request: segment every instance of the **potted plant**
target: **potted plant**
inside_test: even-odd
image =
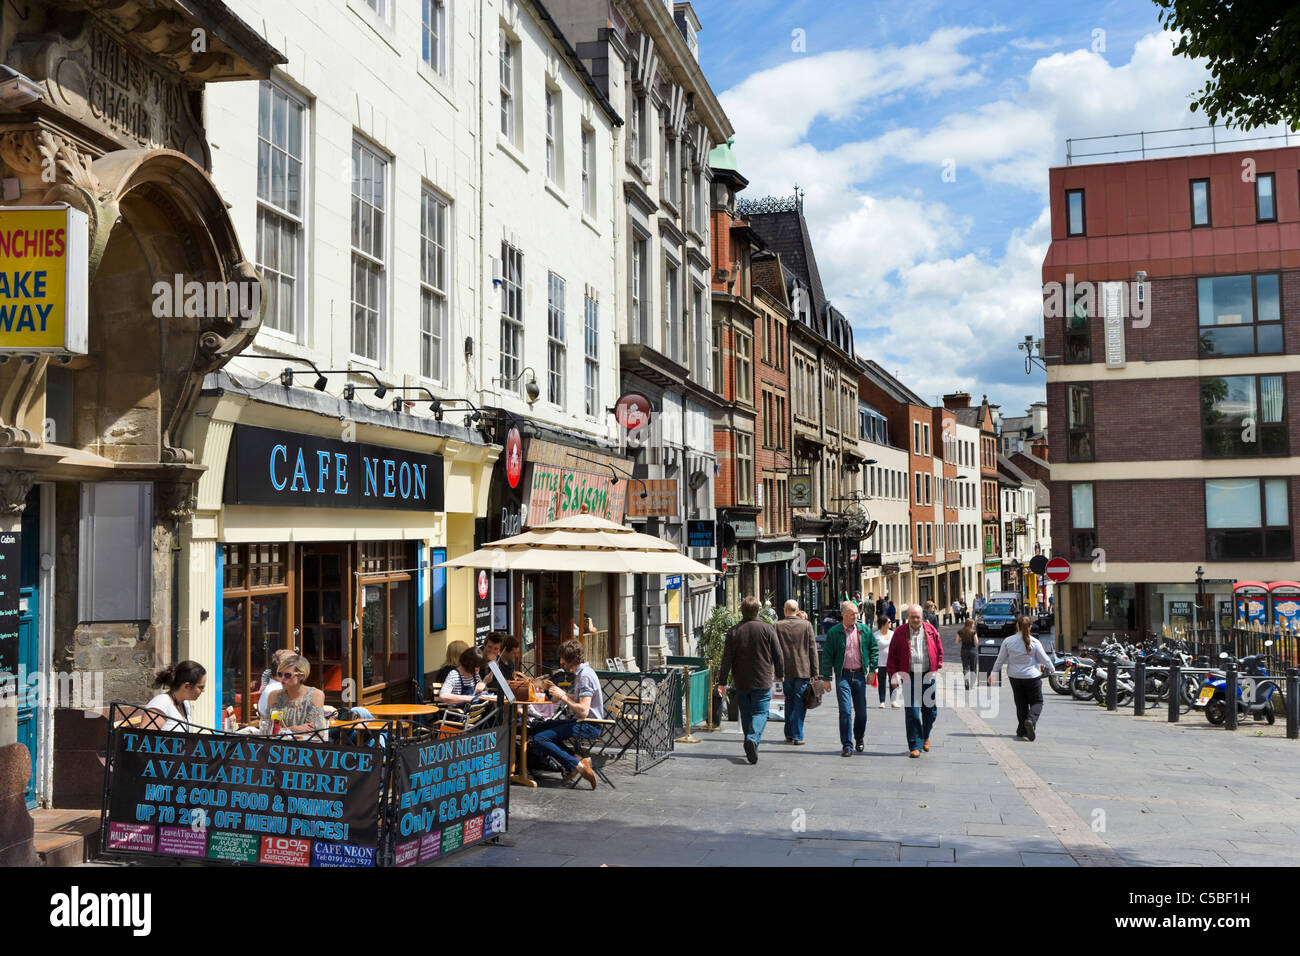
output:
[[[716,606],[704,624],[699,642],[699,654],[709,660],[712,678],[715,682],[720,671],[726,632],[739,621],[739,614],[723,606]],[[713,712],[712,725],[717,726],[720,722],[720,711],[721,699],[716,694],[715,688],[710,687]],[[735,721],[737,712],[735,701],[734,690],[730,690],[728,700],[728,718]]]

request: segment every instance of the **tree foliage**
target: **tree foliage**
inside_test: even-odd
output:
[[[1194,58],[1205,58],[1209,63],[1211,77],[1197,93],[1190,109],[1203,111],[1210,123],[1246,130],[1281,122],[1293,129],[1300,125],[1300,5],[1291,0],[1155,0],[1162,25],[1181,34],[1174,53]]]

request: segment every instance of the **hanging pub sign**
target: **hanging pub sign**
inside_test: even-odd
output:
[[[688,546],[698,548],[713,548],[715,541],[715,522],[712,518],[704,520],[687,520]]]
[[[0,211],[0,353],[48,353],[83,355],[87,353],[88,269],[88,218],[84,212],[70,207],[7,207]]]
[[[281,737],[167,732],[122,724],[111,729],[109,788],[103,812],[102,849],[114,854],[138,854],[221,863],[263,864],[298,867],[375,866],[380,846],[379,811],[386,756],[381,748],[344,746],[320,741],[299,741]],[[113,705],[113,715],[121,719],[123,705]]]
[[[634,478],[629,480],[631,495],[627,500],[627,516],[632,517],[663,517],[677,514],[678,484],[677,479],[640,479]],[[641,497],[641,491],[645,491],[645,497]]]
[[[393,783],[393,807],[391,818],[394,865],[409,866],[433,862],[506,831],[509,783],[507,778],[513,735],[500,726],[445,739],[404,745],[398,751]]]
[[[235,425],[224,486],[224,503],[246,505],[366,508],[440,512],[444,510],[443,456],[245,425]]]
[[[513,489],[518,487],[522,476],[523,462],[522,442],[519,430],[513,426],[508,432],[504,451],[506,475],[509,487]]]
[[[812,508],[812,477],[808,474],[793,474],[789,476],[788,490],[791,508]]]

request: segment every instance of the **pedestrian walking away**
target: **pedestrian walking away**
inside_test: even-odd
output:
[[[876,640],[878,661],[877,670],[877,685],[879,693],[879,708],[885,708],[887,695],[892,696],[894,707],[901,707],[901,691],[896,690],[890,695],[887,666],[888,654],[888,648],[892,633],[888,620],[882,614],[876,617],[874,635]]]
[[[966,620],[956,633],[956,642],[959,649],[964,681],[966,690],[971,690],[972,680],[978,680],[978,641],[974,621]]]
[[[878,655],[877,642],[865,624],[859,623],[857,607],[847,600],[841,605],[842,623],[831,628],[827,635],[822,655],[821,674],[824,681],[834,674],[838,708],[842,756],[851,757],[855,749],[864,752],[867,721],[866,704],[866,689],[868,682],[875,683],[877,679]]]
[[[797,601],[792,599],[785,602],[783,619],[777,622],[775,626],[782,653],[784,670],[783,690],[785,701],[785,737],[788,742],[795,745],[804,745],[803,725],[806,717],[805,694],[811,679],[817,679],[819,675],[818,649],[815,634],[811,625],[801,614]]]
[[[1032,742],[1036,739],[1038,721],[1043,707],[1042,676],[1054,666],[1039,640],[1031,635],[1032,619],[1027,615],[1021,615],[1016,621],[1018,633],[1007,637],[1003,642],[988,678],[989,686],[993,683],[994,674],[1000,674],[1002,666],[1006,664],[1015,702],[1017,718],[1016,736]]]
[[[897,623],[897,613],[895,605],[891,598],[886,595],[886,608],[885,612],[891,624]]]
[[[727,632],[718,680],[717,693],[721,696],[725,694],[729,675],[733,677],[744,738],[745,755],[751,764],[757,764],[758,749],[767,720],[773,684],[776,677],[784,677],[783,658],[776,630],[772,625],[758,619],[761,606],[757,598],[747,595],[740,605],[742,621]]]
[[[888,671],[892,685],[903,688],[905,727],[910,756],[916,758],[930,750],[930,736],[937,717],[937,703],[935,693],[935,676],[942,666],[943,660],[942,644],[938,630],[924,619],[922,606],[914,604],[907,608],[907,621],[895,630],[889,645]]]

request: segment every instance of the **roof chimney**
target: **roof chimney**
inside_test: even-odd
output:
[[[945,408],[952,409],[964,409],[970,407],[971,395],[962,391],[943,395],[943,403]]]

